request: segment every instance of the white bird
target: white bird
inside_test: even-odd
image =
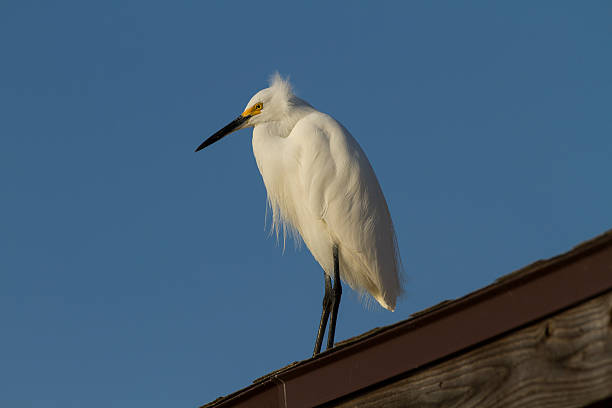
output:
[[[336,322],[342,289],[340,279],[361,293],[367,292],[383,307],[391,311],[395,309],[396,299],[402,292],[401,277],[401,262],[393,225],[386,201],[375,174],[364,152],[349,132],[334,118],[318,111],[305,101],[294,95],[290,84],[277,73],[271,78],[270,87],[257,92],[251,99],[241,115],[202,143],[196,152],[239,129],[253,127],[253,152],[267,191],[269,204],[273,214],[273,228],[278,232],[282,228],[283,233],[298,233],[324,271],[325,287],[322,313],[313,356],[320,352],[328,318],[331,312],[328,335],[327,348],[333,347]]]

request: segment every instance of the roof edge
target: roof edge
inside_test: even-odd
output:
[[[255,380],[251,385],[203,406],[208,407],[245,406],[264,402],[279,405],[304,406],[322,404],[357,390],[430,363],[509,331],[513,330],[603,292],[612,289],[612,229],[598,236],[576,246],[569,251],[546,260],[541,260],[497,279],[494,283],[453,301],[446,301],[417,313],[406,320],[384,327],[375,329],[337,344],[333,349],[323,352],[316,357],[291,364]],[[407,356],[405,350],[419,349],[419,356]],[[487,320],[491,313],[499,317],[495,323]],[[353,375],[368,366],[365,376]],[[571,285],[557,283],[571,280]],[[453,338],[452,343],[443,339]],[[314,396],[311,389],[318,389]],[[395,357],[389,361],[389,354]],[[329,386],[330,378],[335,380]]]

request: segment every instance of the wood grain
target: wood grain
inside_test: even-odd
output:
[[[608,292],[535,324],[512,332],[502,337],[391,382],[325,405],[329,407],[402,407],[437,408],[540,407],[563,408],[582,407],[599,400],[612,396],[612,292]],[[406,350],[406,353],[418,353],[418,350]]]

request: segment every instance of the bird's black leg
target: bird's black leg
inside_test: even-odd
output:
[[[337,245],[334,245],[333,250],[334,274],[334,283],[331,302],[332,302],[332,307],[330,323],[328,334],[327,349],[333,348],[334,343],[335,329],[336,323],[342,291],[342,288],[339,273],[339,266],[338,249]]]
[[[325,291],[322,304],[323,308],[319,327],[314,349],[313,356],[314,357],[320,352],[330,312],[330,308],[332,304],[332,288],[331,279],[324,271],[325,287]]]

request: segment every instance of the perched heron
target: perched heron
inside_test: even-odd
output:
[[[242,114],[202,143],[196,152],[214,143],[234,131],[253,126],[253,152],[265,185],[273,215],[273,228],[298,232],[312,254],[324,271],[325,290],[322,313],[316,339],[313,356],[320,352],[327,324],[329,319],[327,349],[333,347],[336,323],[342,290],[341,279],[356,291],[369,293],[381,306],[391,311],[395,309],[396,299],[402,291],[400,275],[401,263],[394,229],[386,201],[375,174],[364,152],[349,132],[331,116],[318,111],[305,101],[295,96],[288,81],[276,73],[272,78],[269,87],[258,92],[251,98]]]

